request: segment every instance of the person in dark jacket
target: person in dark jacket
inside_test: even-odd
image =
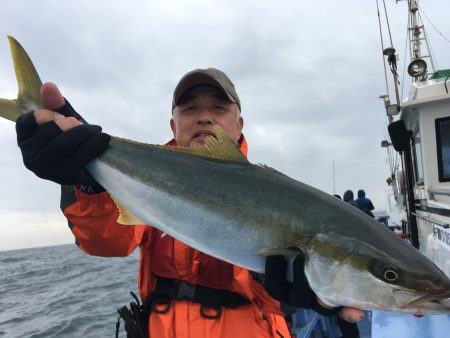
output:
[[[353,206],[358,207],[355,201],[354,200],[354,194],[352,190],[346,190],[343,196],[343,200],[348,203],[352,205]]]
[[[361,189],[358,192],[358,197],[355,201],[359,209],[363,210],[363,211],[367,210],[370,211],[374,210],[374,207],[370,199],[366,198],[365,195],[365,191]]]

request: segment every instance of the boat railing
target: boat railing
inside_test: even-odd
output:
[[[446,229],[448,229],[450,226],[449,224],[441,222],[433,218],[427,217],[424,216],[416,213],[411,213],[416,217],[422,219],[431,223],[433,223],[442,227]]]
[[[312,310],[298,309],[292,316],[292,322],[294,334],[293,337],[302,338],[336,338],[344,336],[338,325],[337,316],[326,317],[318,314]],[[357,323],[361,338],[368,338],[372,337],[372,311],[364,310],[364,319]]]
[[[428,191],[430,198],[430,199],[434,199],[435,194],[436,195],[439,195],[450,196],[450,189],[445,189],[429,188]]]

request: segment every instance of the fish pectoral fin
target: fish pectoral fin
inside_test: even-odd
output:
[[[124,206],[115,198],[111,195],[111,197],[114,202],[118,208],[119,210],[119,216],[117,220],[118,223],[124,225],[129,225],[146,224],[143,222],[129,210]]]
[[[302,250],[302,249],[298,247],[294,247],[282,248],[275,247],[271,248],[265,248],[260,251],[254,255],[261,256],[265,256],[282,255],[288,257],[296,257]]]

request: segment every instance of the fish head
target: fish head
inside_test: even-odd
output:
[[[331,238],[327,236],[320,236],[306,253],[308,257],[305,267],[305,272],[311,287],[321,300],[331,306],[345,306],[370,310],[377,310],[410,313],[418,315],[431,314],[445,314],[450,313],[450,279],[435,265],[417,250],[399,239],[395,252],[388,252],[353,238]]]

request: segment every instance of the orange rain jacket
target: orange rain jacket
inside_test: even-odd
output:
[[[61,206],[78,245],[83,251],[91,255],[108,257],[129,256],[139,245],[140,253],[140,264],[138,276],[138,286],[141,299],[144,301],[154,289],[156,284],[156,276],[173,278],[186,281],[190,283],[221,289],[225,288],[242,295],[252,302],[248,305],[243,305],[235,309],[223,308],[221,317],[214,319],[207,319],[200,315],[200,304],[182,300],[173,300],[167,313],[151,313],[149,323],[149,337],[154,338],[178,338],[227,337],[231,338],[274,337],[291,337],[280,308],[280,304],[268,295],[262,285],[252,277],[249,271],[211,257],[192,248],[152,227],[145,225],[122,225],[117,223],[118,208],[107,192],[92,195],[84,193],[76,188],[63,187]],[[242,153],[247,154],[247,144],[242,135],[240,145]],[[177,146],[173,140],[168,145]]]

